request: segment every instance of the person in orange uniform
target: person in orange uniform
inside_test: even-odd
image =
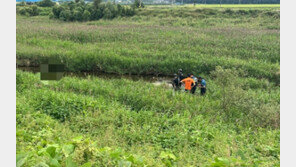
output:
[[[195,87],[195,81],[191,78],[191,74],[188,74],[187,78],[186,78],[182,80],[181,79],[181,83],[184,83],[185,85],[185,90],[186,92],[190,92],[191,89],[194,85]]]

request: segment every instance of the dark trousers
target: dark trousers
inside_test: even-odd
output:
[[[174,90],[177,91],[181,90],[179,86],[174,86]]]
[[[200,90],[201,95],[204,95],[206,92],[206,88],[202,88],[200,89],[201,91]]]
[[[198,85],[196,85],[192,87],[191,92],[193,95],[195,93],[197,86]]]

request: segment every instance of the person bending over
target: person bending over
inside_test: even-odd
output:
[[[180,85],[180,80],[177,74],[174,74],[174,79],[172,81],[172,85],[175,91],[176,89],[176,91],[179,90],[180,90],[181,84]]]
[[[191,74],[188,74],[187,78],[186,78],[182,80],[181,79],[181,83],[184,83],[185,85],[185,90],[186,92],[190,92],[193,86],[194,87],[195,86],[195,82],[194,81],[191,77]]]

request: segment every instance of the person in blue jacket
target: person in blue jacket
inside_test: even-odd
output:
[[[206,83],[205,79],[203,79],[200,75],[198,78],[198,87],[199,85],[201,95],[204,95],[206,92]]]

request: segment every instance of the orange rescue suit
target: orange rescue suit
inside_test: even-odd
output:
[[[185,83],[185,90],[191,90],[191,85],[195,83],[195,81],[190,77],[183,79],[181,82]]]

